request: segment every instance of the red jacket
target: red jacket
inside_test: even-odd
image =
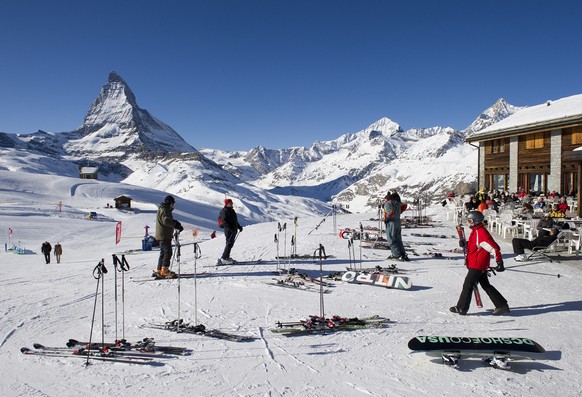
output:
[[[491,255],[495,255],[495,260],[498,261],[502,259],[502,256],[499,245],[496,243],[484,224],[481,223],[471,227],[471,232],[467,244],[467,267],[471,269],[476,269],[485,271],[489,268]]]

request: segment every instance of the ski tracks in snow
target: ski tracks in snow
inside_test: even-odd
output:
[[[26,322],[22,321],[15,327],[8,332],[0,343],[0,348],[4,345],[15,332],[24,325],[24,323]]]
[[[291,353],[285,349],[281,346],[274,343],[273,346],[283,354],[279,356],[287,357],[291,358],[295,367],[300,368],[306,368],[316,374],[321,373],[316,369],[305,362],[301,360],[295,355]],[[286,366],[281,362],[277,359],[275,352],[271,348],[267,340],[264,335],[264,329],[261,327],[259,327],[258,331],[268,357],[270,358],[272,362],[276,364],[282,372],[288,372]],[[265,371],[268,372],[267,363],[266,361],[264,364]]]

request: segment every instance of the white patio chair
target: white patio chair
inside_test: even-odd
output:
[[[508,231],[509,231],[514,238],[518,233],[518,226],[513,220],[513,214],[510,212],[505,212],[501,214],[501,218],[503,239],[506,239]]]
[[[582,234],[579,230],[578,232],[573,232],[570,239],[568,243],[568,253],[572,255],[573,248],[575,249],[575,253],[577,257],[579,254],[581,243],[581,238]]]
[[[526,238],[531,241],[532,240],[537,237],[538,231],[537,227],[540,220],[538,219],[528,219],[528,220],[523,226],[523,238]]]

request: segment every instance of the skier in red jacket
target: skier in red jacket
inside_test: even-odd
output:
[[[468,312],[474,287],[478,282],[496,307],[492,314],[499,315],[509,313],[509,309],[507,301],[499,292],[498,290],[489,283],[488,271],[490,263],[491,255],[494,255],[497,265],[495,269],[500,272],[505,271],[499,245],[495,241],[483,223],[484,219],[484,215],[478,211],[470,211],[466,216],[471,232],[467,244],[466,264],[468,271],[464,281],[462,291],[456,306],[450,308],[451,312],[464,315]]]

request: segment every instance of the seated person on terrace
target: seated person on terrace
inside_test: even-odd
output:
[[[474,195],[469,201],[465,203],[465,208],[467,211],[476,210],[477,210],[478,206],[479,206],[480,202]]]
[[[558,203],[559,209],[564,213],[566,213],[568,211],[569,207],[567,203],[566,198],[563,196],[559,199]]]
[[[544,209],[546,205],[546,204],[543,197],[538,197],[537,201],[536,202],[533,207],[535,208],[533,209]]]
[[[518,254],[514,259],[517,261],[522,261],[527,260],[527,255],[525,255],[525,249],[533,250],[534,247],[546,247],[556,240],[558,233],[558,229],[554,228],[553,227],[547,235],[540,235],[535,239],[530,241],[530,240],[522,238],[513,238],[512,242],[514,254]]]
[[[536,227],[538,236],[542,236],[547,235],[549,234],[548,230],[544,230],[546,229],[550,229],[554,227],[554,221],[551,217],[549,213],[545,213],[543,218],[539,221]]]
[[[565,212],[561,211],[558,204],[557,203],[553,205],[552,209],[549,213],[549,215],[553,218],[565,218],[566,215]]]

